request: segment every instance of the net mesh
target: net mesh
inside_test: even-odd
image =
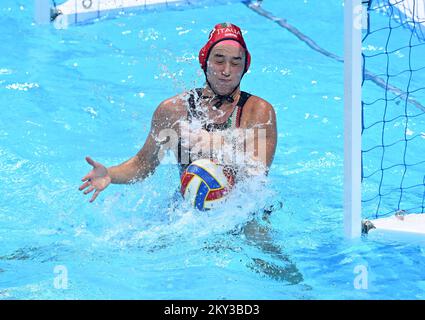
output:
[[[362,44],[363,68],[362,101],[362,209],[366,218],[376,218],[402,211],[409,213],[425,213],[425,66],[425,0],[371,0],[363,1],[368,13],[368,26],[363,35]]]

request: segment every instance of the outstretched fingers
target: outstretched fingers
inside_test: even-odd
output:
[[[94,201],[96,199],[100,192],[100,190],[96,190],[92,197],[90,201],[90,203]]]
[[[85,196],[86,195],[90,193],[94,190],[96,189],[93,185],[91,186],[86,190],[84,192]]]
[[[92,179],[94,175],[94,170],[92,170],[80,180],[83,181],[83,182]],[[97,166],[97,162],[96,162],[88,156],[85,158],[88,163],[95,168]]]
[[[84,190],[84,194],[86,195],[94,191],[95,191],[91,199],[90,198],[90,202],[94,201],[102,190],[110,183],[110,179],[105,187],[102,180],[97,181],[97,178],[104,178],[108,175],[107,170],[101,163],[94,161],[90,156],[85,157],[88,164],[90,164],[93,168],[87,175],[82,178],[83,184],[79,188],[80,191]],[[92,185],[96,183],[96,186]]]
[[[86,195],[94,191],[95,191],[89,202],[91,203],[92,202],[95,200],[101,191],[102,190],[97,189],[95,186],[91,185],[91,181],[87,181],[79,187],[80,192],[81,191],[88,187],[90,187],[83,192]]]
[[[91,171],[80,180],[82,181],[86,181],[91,179],[92,177],[93,179],[93,170]]]
[[[98,163],[88,156],[85,158],[88,163],[95,168],[96,167],[98,166]]]
[[[91,184],[91,181],[87,181],[79,187],[80,192],[81,191],[86,188]]]

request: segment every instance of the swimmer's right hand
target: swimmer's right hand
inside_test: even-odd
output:
[[[93,160],[89,157],[86,157],[86,161],[94,167],[87,175],[82,178],[83,184],[79,188],[80,192],[85,189],[84,194],[88,194],[95,190],[90,202],[92,202],[96,199],[100,192],[104,190],[111,182],[111,177],[109,176],[107,168],[101,164]]]

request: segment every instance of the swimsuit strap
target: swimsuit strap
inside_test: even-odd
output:
[[[241,90],[240,97],[237,104],[238,110],[236,116],[235,127],[238,128],[240,127],[240,122],[243,108],[247,101],[251,96],[252,95],[246,92],[242,91]]]

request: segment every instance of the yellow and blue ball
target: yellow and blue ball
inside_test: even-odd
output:
[[[223,166],[216,164],[209,159],[200,159],[191,163],[182,174],[181,179],[181,192],[184,198],[192,204],[196,208],[202,211],[211,209],[224,202],[228,193],[233,185],[234,181],[233,175],[227,173]]]

